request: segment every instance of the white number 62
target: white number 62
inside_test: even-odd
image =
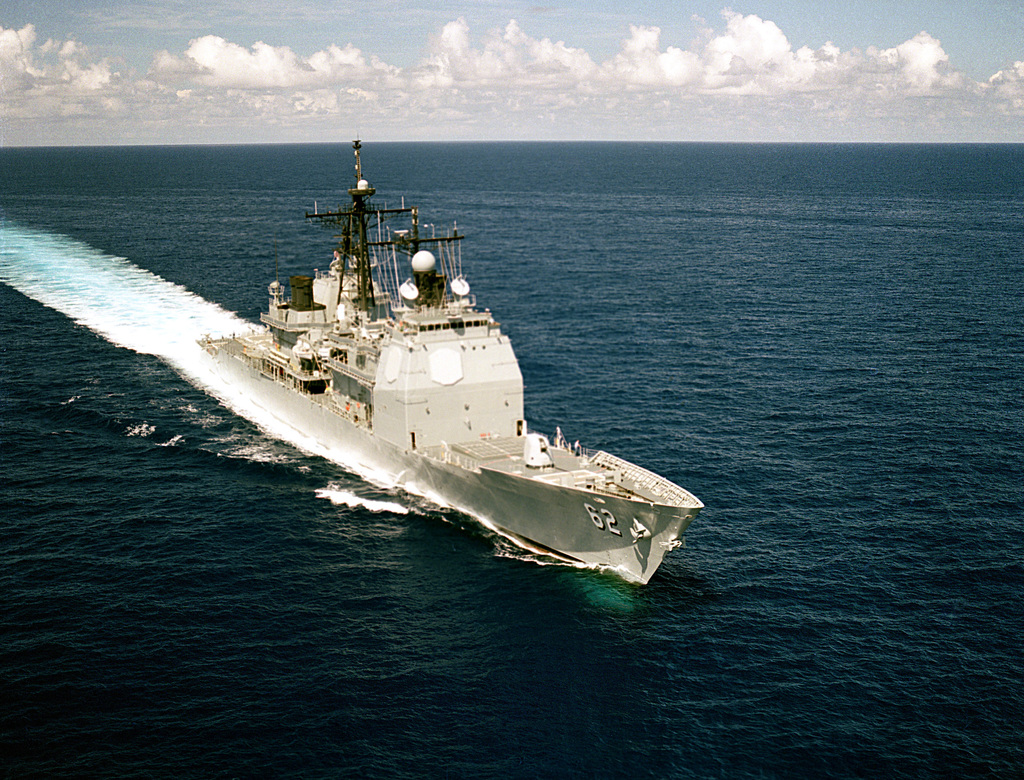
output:
[[[584,506],[595,526],[600,530],[606,530],[611,533],[618,536],[622,535],[621,531],[617,528],[617,521],[613,514],[607,509],[597,509],[591,505],[585,503]]]

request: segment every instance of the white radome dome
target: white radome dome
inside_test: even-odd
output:
[[[432,252],[428,250],[419,250],[412,258],[412,270],[418,272],[427,272],[435,270],[436,266],[436,259]]]

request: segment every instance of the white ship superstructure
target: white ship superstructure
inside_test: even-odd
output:
[[[422,236],[417,208],[377,208],[370,199],[376,192],[362,176],[359,141],[355,141],[356,185],[348,191],[352,206],[336,211],[306,213],[307,218],[340,229],[339,242],[328,272],[289,278],[289,298],[279,281],[272,282],[264,332],[201,342],[227,380],[283,423],[318,442],[340,465],[387,474],[399,487],[449,503],[526,547],[565,559],[613,569],[627,580],[646,583],[703,505],[696,497],[663,477],[607,453],[568,446],[559,432],[553,440],[528,430],[523,414],[523,380],[510,342],[488,309],[479,310],[461,268],[461,234]]]

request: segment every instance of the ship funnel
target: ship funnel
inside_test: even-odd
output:
[[[291,309],[298,311],[310,311],[314,309],[313,288],[313,281],[312,277],[306,276],[290,276],[291,296]]]

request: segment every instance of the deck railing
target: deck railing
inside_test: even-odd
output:
[[[678,506],[694,506],[697,499],[690,493],[667,479],[639,466],[604,451],[598,451],[591,459],[591,463],[606,468],[620,471],[624,478],[630,481],[638,488],[638,492],[645,492],[656,499],[660,503]]]

